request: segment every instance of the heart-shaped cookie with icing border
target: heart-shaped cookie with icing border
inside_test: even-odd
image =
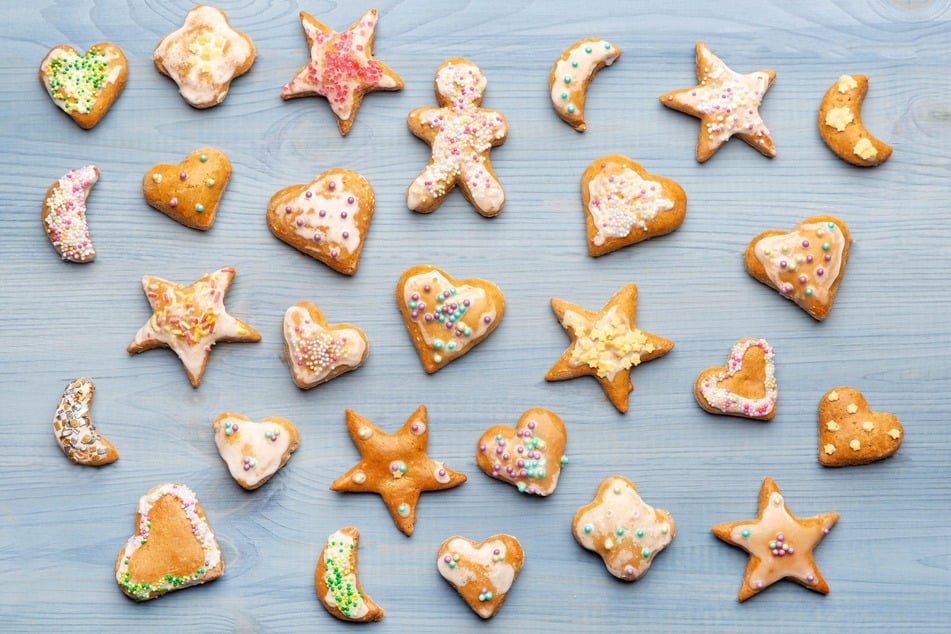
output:
[[[836,387],[825,393],[820,400],[818,407],[818,459],[823,466],[836,467],[866,464],[892,456],[901,446],[904,436],[904,429],[897,416],[891,413],[871,411],[864,396],[859,390],[849,387]]]
[[[232,477],[243,488],[251,490],[261,487],[280,469],[284,466],[299,445],[299,433],[295,425],[288,419],[274,416],[267,417],[258,422],[238,413],[226,412],[217,416],[212,423],[215,443],[219,453],[226,464]]]
[[[437,557],[437,568],[442,577],[452,585],[473,611],[483,619],[491,618],[499,611],[522,567],[524,560],[524,552],[518,540],[510,535],[496,534],[479,543],[460,536],[450,537],[440,545]]]
[[[592,256],[599,256],[638,242],[673,232],[683,223],[686,211],[686,194],[679,184],[668,178],[648,173],[640,164],[623,155],[613,154],[595,159],[583,173],[581,180],[582,203],[585,214],[588,252]]]
[[[169,482],[150,489],[138,502],[135,520],[135,532],[119,552],[115,562],[116,581],[124,594],[137,601],[152,600],[169,592],[212,581],[223,574],[224,562],[220,548],[202,507],[193,491],[185,485]]]
[[[285,355],[294,383],[302,389],[309,389],[360,367],[368,356],[369,342],[363,330],[349,323],[329,324],[318,307],[311,302],[299,302],[288,308],[284,315],[283,328]]]
[[[486,280],[475,278],[456,280],[444,271],[431,265],[418,265],[405,270],[396,286],[396,299],[412,342],[427,373],[433,373],[468,352],[493,332],[503,317],[505,305],[504,296],[496,285]]]
[[[40,64],[39,79],[55,104],[75,121],[83,130],[92,128],[103,118],[124,90],[128,72],[128,62],[122,50],[113,44],[104,42],[92,45],[82,56],[72,46],[58,45],[50,50]]]
[[[219,204],[232,173],[231,162],[224,153],[212,147],[203,147],[192,152],[178,164],[161,163],[152,166],[143,177],[142,188],[144,198],[149,205],[187,227],[204,231],[210,229],[214,222]]]
[[[274,235],[301,252],[314,258],[336,271],[352,276],[356,271],[375,206],[375,196],[369,181],[358,172],[341,168],[334,168],[320,174],[309,184],[292,185],[275,193],[270,200],[266,216],[268,226]]]
[[[779,291],[782,296],[794,302],[814,318],[821,321],[826,317],[832,306],[847,263],[851,239],[848,229],[840,219],[831,215],[817,215],[805,219],[789,232],[776,229],[765,231],[751,240],[744,253],[745,266],[750,275],[762,283]]]
[[[562,466],[568,462],[564,454],[567,438],[564,423],[558,415],[544,408],[532,408],[523,413],[515,428],[499,425],[489,427],[479,440],[476,455],[476,463],[490,477],[515,485],[519,492],[542,496],[547,496],[555,490]]]
[[[770,420],[775,416],[778,393],[774,361],[774,351],[771,345],[763,339],[745,338],[736,342],[731,349],[725,366],[708,368],[699,373],[695,383],[694,392],[698,404],[705,410],[714,414],[723,414],[759,420]]]

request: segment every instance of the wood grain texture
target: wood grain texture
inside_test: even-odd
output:
[[[361,530],[360,580],[387,614],[373,631],[622,630],[638,623],[663,631],[942,631],[951,619],[951,424],[951,302],[947,288],[951,167],[951,5],[947,0],[672,3],[587,2],[582,14],[569,1],[460,3],[452,12],[434,0],[381,0],[375,53],[405,79],[404,91],[368,95],[346,139],[322,98],[281,102],[278,91],[308,58],[297,14],[302,9],[342,30],[371,5],[285,0],[221,0],[233,25],[253,37],[260,55],[250,73],[235,80],[224,104],[203,112],[188,107],[149,59],[156,41],[180,25],[192,1],[40,0],[0,6],[0,102],[6,114],[0,127],[0,351],[0,394],[10,452],[0,476],[0,627],[10,631],[343,631],[313,596],[313,568],[326,535],[346,524]],[[406,130],[406,113],[433,102],[433,72],[449,55],[470,58],[489,76],[484,107],[503,111],[511,125],[508,141],[491,155],[508,200],[497,219],[483,219],[456,193],[428,217],[406,210],[405,189],[429,158],[429,148]],[[130,533],[138,496],[165,481],[182,481],[196,491],[219,538],[227,565],[223,579],[142,605],[124,598],[113,580],[113,557]],[[377,497],[331,493],[327,485],[359,459],[343,424],[347,407],[393,432],[421,402],[430,410],[430,455],[470,475],[463,487],[422,496],[413,537],[400,535]],[[638,325],[677,343],[671,354],[634,370],[629,414],[618,414],[592,379],[548,384],[542,376],[568,343],[549,306],[551,296],[596,308],[630,280],[639,285]],[[494,334],[465,357],[429,377],[420,367],[391,296],[401,271],[417,263],[433,263],[455,276],[489,278],[507,294],[506,318]],[[357,275],[347,279],[278,241],[266,229],[264,211],[272,193],[337,165],[361,172],[374,186],[378,204]],[[146,274],[186,283],[228,264],[237,268],[228,310],[263,333],[261,343],[216,347],[200,388],[192,390],[175,355],[165,349],[129,357],[124,348],[150,313],[138,280]],[[832,593],[823,598],[788,582],[740,606],[735,600],[746,558],[708,533],[713,524],[755,516],[758,485],[765,474],[774,477],[797,516],[837,510],[842,518],[815,553]],[[679,182],[688,194],[687,220],[675,233],[595,259],[586,256],[578,180],[591,159],[618,151]],[[815,213],[833,213],[846,221],[856,241],[833,310],[822,324],[745,274],[740,256],[749,239],[765,228],[786,228]],[[774,161],[733,140],[702,166],[692,158],[698,120],[662,108],[656,95],[692,84],[695,40],[700,39],[739,73],[771,67],[778,75],[760,110],[779,148]],[[636,584],[619,583],[570,535],[571,516],[612,473],[631,478],[648,502],[671,511],[678,537]],[[476,440],[490,424],[514,424],[526,408],[551,408],[566,422],[569,460],[553,496],[531,500],[478,472],[474,458]],[[126,91],[96,129],[83,132],[51,103],[35,76],[45,52],[61,42],[82,49],[101,40],[121,45],[131,63]],[[828,471],[816,462],[815,406],[826,389],[850,384],[903,421],[908,438],[893,459],[861,467]],[[288,305],[314,301],[331,322],[350,321],[367,331],[371,352],[364,367],[306,393],[294,387],[282,357],[281,318]],[[706,415],[691,396],[697,371],[721,362],[734,340],[762,336],[775,347],[780,412],[767,424]],[[479,540],[500,531],[520,538],[527,564],[498,616],[482,624],[435,571],[435,549],[453,533]],[[214,226],[207,234],[187,229],[148,207],[140,193],[142,175],[153,163],[174,161],[206,144],[227,152],[235,170]],[[289,417],[301,431],[301,447],[282,471],[260,490],[246,493],[231,480],[215,449],[210,422],[222,411]],[[827,86],[846,71],[870,76],[864,123],[896,150],[878,169],[855,169],[830,154],[815,129],[816,108]],[[44,191],[69,169],[92,162],[103,170],[87,212],[98,259],[82,266],[60,262],[37,221]],[[550,106],[546,82],[551,63],[569,43],[591,35],[614,41],[625,54],[591,83],[583,136],[560,121]],[[96,380],[95,422],[120,450],[119,462],[98,470],[71,465],[52,438],[51,415],[66,383],[83,374]]]

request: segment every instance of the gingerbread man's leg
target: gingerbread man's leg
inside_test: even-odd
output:
[[[422,213],[429,213],[437,209],[445,197],[455,186],[455,180],[454,173],[437,164],[429,163],[410,185],[406,195],[407,204],[410,209]]]
[[[505,201],[505,196],[500,182],[488,163],[484,161],[480,161],[461,164],[458,181],[464,193],[481,215],[488,217],[496,216],[500,212]]]

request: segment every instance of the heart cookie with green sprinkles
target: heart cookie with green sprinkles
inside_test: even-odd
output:
[[[357,575],[357,550],[359,542],[359,532],[354,527],[345,527],[336,531],[329,536],[322,550],[315,569],[315,589],[319,601],[332,616],[344,621],[363,622],[377,621],[383,619],[384,611],[363,590]]]
[[[105,115],[124,90],[128,72],[128,62],[122,50],[111,43],[99,43],[90,47],[82,56],[73,47],[60,45],[51,49],[40,64],[39,79],[55,104],[75,121],[82,128],[89,129],[95,126]]]
[[[151,167],[143,177],[142,188],[144,199],[152,207],[160,211],[179,223],[191,228],[204,231],[210,229],[214,222],[219,204],[232,172],[230,160],[222,151],[210,147],[203,147],[192,152],[177,165],[161,163]]]
[[[532,495],[547,496],[555,490],[562,467],[568,461],[564,454],[567,436],[564,424],[558,415],[544,408],[532,408],[523,413],[515,428],[499,425],[491,426],[480,438],[476,454],[476,463],[490,477],[515,485],[520,492]]]

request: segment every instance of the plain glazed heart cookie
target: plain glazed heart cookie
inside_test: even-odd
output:
[[[300,389],[309,389],[360,367],[368,356],[369,342],[364,332],[352,324],[329,324],[318,307],[309,302],[300,302],[288,308],[284,315],[283,328],[285,355],[294,382]]]
[[[770,420],[775,416],[778,393],[774,360],[774,348],[763,339],[745,338],[735,343],[730,350],[726,366],[707,368],[698,375],[694,388],[694,394],[699,405],[705,410],[714,414],[724,414],[760,420]]]
[[[443,542],[437,553],[437,569],[443,578],[452,586],[475,613],[483,619],[490,619],[500,610],[523,565],[524,555],[522,546],[515,537],[503,534],[496,534],[479,543],[460,536],[451,537]]]
[[[266,218],[268,227],[275,236],[303,253],[316,259],[334,270],[352,276],[356,271],[375,206],[374,192],[369,182],[360,174],[349,169],[335,168],[318,175],[310,184],[291,185],[275,193],[268,204]]]
[[[152,166],[143,177],[142,188],[144,198],[149,205],[185,226],[203,231],[210,229],[214,222],[219,204],[232,173],[231,162],[224,153],[214,148],[204,147],[191,152],[184,160],[177,164],[160,163]]]
[[[216,417],[212,424],[216,446],[221,457],[226,464],[232,477],[244,489],[251,490],[261,487],[279,470],[284,466],[298,446],[300,437],[296,426],[290,421],[284,418],[274,416],[255,421],[239,413],[225,412]]]
[[[818,453],[819,462],[824,466],[836,467],[866,464],[890,457],[900,448],[904,437],[903,425],[893,413],[871,411],[862,392],[850,387],[837,387],[825,393],[818,404],[818,426],[819,430]]]
[[[202,507],[193,491],[183,484],[170,483],[153,487],[138,502],[135,521],[136,532],[118,553],[115,563],[115,578],[123,593],[138,602],[159,597],[169,592],[208,582],[220,577],[224,571],[224,561],[217,541]]]
[[[95,387],[93,381],[82,376],[67,386],[57,407],[53,421],[54,434],[67,458],[73,462],[84,465],[99,466],[112,463],[120,456],[112,443],[99,433],[92,421],[91,410]]]
[[[555,413],[543,408],[532,408],[523,413],[514,429],[503,425],[492,426],[484,432],[479,441],[476,454],[477,465],[491,477],[515,485],[518,491],[533,495],[546,496],[555,491],[562,467],[568,461],[564,454],[567,436],[563,421]]]
[[[55,104],[75,121],[83,129],[91,129],[103,118],[124,90],[128,72],[128,62],[122,50],[116,45],[104,42],[93,45],[82,56],[71,46],[60,45],[51,49],[40,64],[39,79]]]
[[[65,261],[84,263],[93,261],[97,253],[90,237],[86,217],[86,201],[100,174],[99,168],[94,165],[87,165],[81,168],[71,170],[51,185],[46,194],[42,208],[41,217],[44,229],[53,247]]]
[[[868,132],[862,121],[861,108],[868,89],[868,77],[864,75],[846,75],[841,76],[826,92],[820,104],[818,115],[818,128],[822,139],[834,154],[850,164],[863,167],[871,167],[879,165],[889,158],[892,152],[892,148]]]
[[[599,38],[586,38],[576,42],[566,49],[552,66],[549,77],[549,88],[552,105],[559,117],[579,132],[585,132],[584,108],[587,89],[592,79],[603,67],[612,65],[621,55],[621,50],[610,42]]]
[[[383,618],[384,612],[363,590],[357,572],[357,551],[359,543],[359,532],[354,527],[344,527],[331,534],[322,549],[314,573],[316,594],[320,602],[331,615],[341,620],[356,622],[366,622],[377,621]]]
[[[585,213],[588,253],[592,256],[599,256],[638,242],[670,233],[678,228],[684,221],[687,202],[685,192],[676,181],[657,175],[648,174],[640,164],[625,156],[613,154],[600,157],[590,164],[581,177],[582,204]]]
[[[829,215],[817,215],[805,219],[789,232],[777,229],[765,231],[751,240],[744,253],[744,261],[748,273],[757,280],[779,291],[781,295],[797,304],[816,320],[823,320],[831,309],[848,260],[851,237],[846,226],[839,218]]]
[[[505,306],[504,295],[496,285],[486,280],[475,278],[456,280],[447,273],[431,265],[417,265],[406,270],[399,279],[396,290],[397,302],[410,337],[426,373],[433,373],[465,354],[491,334],[501,321]]]

